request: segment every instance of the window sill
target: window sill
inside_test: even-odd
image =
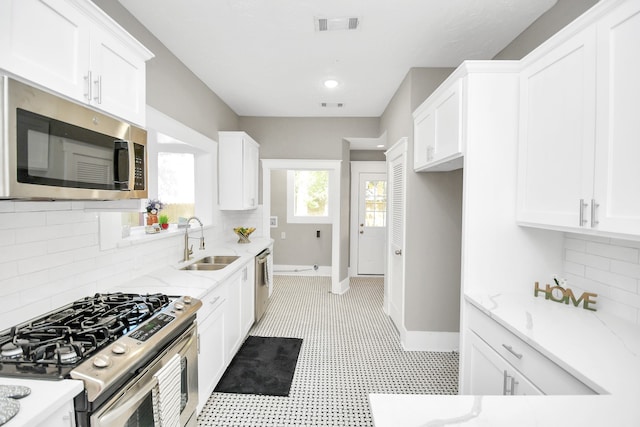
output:
[[[184,235],[186,228],[178,228],[177,224],[170,224],[169,228],[153,234],[146,234],[144,226],[132,227],[129,236],[123,238],[118,242],[117,247],[119,248],[142,244],[157,240],[165,239],[179,235]],[[191,226],[187,229],[191,232],[198,231],[199,227]],[[202,230],[207,230],[213,227],[212,225],[204,225]]]

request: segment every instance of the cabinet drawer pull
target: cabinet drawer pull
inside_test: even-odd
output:
[[[518,353],[514,350],[512,346],[504,344],[502,344],[502,346],[518,359],[520,359],[524,356],[522,354]]]
[[[591,227],[594,228],[600,223],[597,219],[597,209],[599,206],[599,204],[597,204],[595,199],[591,199]]]
[[[579,216],[579,225],[580,227],[584,226],[587,222],[587,221],[584,216],[584,210],[588,205],[588,204],[584,202],[584,199],[580,199]]]

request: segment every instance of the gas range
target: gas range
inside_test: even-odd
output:
[[[163,294],[141,295],[137,294],[109,293],[83,298],[49,313],[10,328],[0,334],[0,375],[49,379],[66,379],[73,368],[110,343],[130,332],[169,304],[169,297]]]
[[[197,400],[197,347],[196,312],[202,305],[200,300],[187,296],[171,298],[163,294],[139,294],[109,293],[83,298],[56,310],[10,328],[0,333],[0,377],[5,376],[51,380],[70,378],[84,381],[84,392],[74,398],[75,422],[78,427],[94,426],[153,425],[148,416],[157,416],[159,410],[156,406],[161,378],[171,378],[163,381],[176,381],[178,396],[172,401],[179,401],[180,426],[194,426]],[[144,421],[131,424],[135,418]]]

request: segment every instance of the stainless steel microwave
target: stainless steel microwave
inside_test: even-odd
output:
[[[0,199],[94,200],[114,200],[147,197],[147,134],[145,130],[31,86],[4,75],[0,75]]]

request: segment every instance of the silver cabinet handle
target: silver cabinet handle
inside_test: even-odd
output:
[[[508,395],[507,384],[509,376],[508,375],[506,370],[504,370],[503,373],[503,395]]]
[[[88,102],[90,102],[92,98],[92,87],[93,83],[92,78],[92,72],[88,70],[88,73],[84,78],[87,83],[86,87],[86,91],[84,95]]]
[[[97,88],[97,96],[94,97],[94,100],[99,104],[103,103],[102,102],[102,77],[101,75],[93,82],[96,84]]]
[[[592,228],[596,227],[599,223],[596,216],[597,212],[597,208],[599,207],[599,204],[597,204],[595,199],[591,199],[591,226]]]
[[[502,346],[518,359],[520,359],[524,356],[522,354],[518,353],[514,350],[512,346],[504,344],[502,344]]]
[[[395,250],[394,254],[395,253],[397,255],[402,255],[402,250],[398,249],[400,250]]]
[[[587,222],[587,221],[584,217],[584,210],[587,206],[588,204],[584,202],[584,199],[580,199],[579,216],[579,225],[580,227],[584,226]]]

